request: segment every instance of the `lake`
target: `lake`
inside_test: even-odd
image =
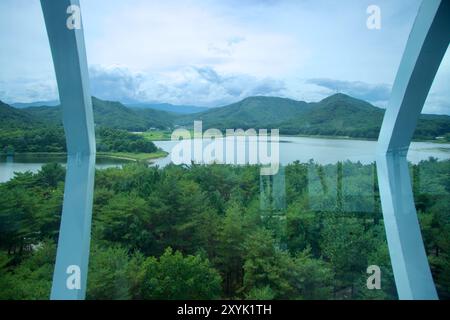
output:
[[[59,156],[39,155],[41,156],[33,155],[18,155],[13,157],[9,156],[10,157],[0,156],[0,183],[8,181],[13,178],[15,172],[23,172],[30,171],[34,173],[38,172],[44,164],[49,163],[55,162],[60,164],[65,165],[66,161],[65,156]],[[113,167],[121,167],[124,162],[123,160],[107,158],[108,157],[97,157],[96,162],[96,169],[103,169]]]
[[[297,160],[301,162],[306,162],[312,159],[318,163],[325,164],[330,164],[342,161],[349,160],[355,162],[359,161],[364,164],[375,162],[376,141],[334,139],[299,137],[280,137],[279,151],[280,163],[284,165],[291,163]],[[14,172],[25,172],[27,171],[36,172],[41,168],[43,164],[51,162],[65,163],[65,158],[56,158],[42,157],[37,159],[32,157],[23,157],[17,156],[13,158],[0,157],[0,182],[4,182],[9,180],[14,176]],[[413,142],[408,154],[408,159],[413,163],[417,163],[430,157],[434,157],[440,160],[450,159],[450,144],[440,144],[428,142]],[[155,145],[169,153],[168,157],[153,160],[153,165],[157,165],[163,167],[171,162],[171,157],[170,153],[177,142],[175,141],[154,141]],[[103,169],[113,167],[120,167],[125,161],[106,158],[97,158],[96,169]],[[209,143],[204,142],[204,147]]]
[[[301,162],[307,162],[311,159],[320,164],[332,164],[341,161],[349,160],[355,162],[359,161],[364,164],[375,162],[376,141],[340,139],[333,139],[302,137],[290,137],[280,136],[279,151],[280,163],[284,165],[291,163],[297,160]],[[430,157],[436,158],[440,160],[450,159],[450,144],[423,142],[413,142],[408,153],[408,160],[415,164]],[[169,153],[167,157],[154,160],[154,164],[163,167],[171,162],[171,152],[173,148],[178,142],[174,141],[155,141],[154,143],[160,148]],[[209,143],[203,141],[204,146]]]

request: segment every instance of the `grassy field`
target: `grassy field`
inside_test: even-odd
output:
[[[159,152],[151,153],[136,153],[114,152],[99,152],[98,151],[97,156],[107,157],[110,158],[127,160],[136,161],[146,161],[154,159],[159,158],[165,157],[168,153],[164,151],[157,151]]]
[[[171,139],[171,132],[169,131],[149,131],[145,132],[139,133],[141,135],[145,138],[150,141],[154,141],[169,140]]]
[[[377,141],[377,139],[365,138],[360,138],[345,136],[335,136],[321,135],[317,135],[289,134],[291,135],[280,134],[280,137],[302,137],[322,139],[350,140],[369,141]],[[163,131],[155,130],[157,131],[152,131],[137,133],[143,136],[150,141],[158,141],[171,140],[171,136],[172,132],[168,131]],[[430,142],[444,144],[450,143],[447,139],[438,140],[436,139],[413,139],[414,142]],[[193,129],[187,129],[190,133],[191,137],[193,137],[194,133]],[[225,132],[222,132],[222,133],[225,138]]]

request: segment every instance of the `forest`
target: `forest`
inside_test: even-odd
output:
[[[381,213],[375,166],[349,162],[321,166],[311,161],[307,163],[296,162],[282,168],[276,177],[259,177],[259,166],[202,165],[151,167],[142,163],[127,164],[122,168],[112,168],[96,171],[91,248],[87,291],[87,299],[397,299]],[[0,299],[49,299],[63,196],[65,169],[58,164],[47,164],[37,173],[17,173],[14,179],[0,185]],[[415,199],[427,252],[440,299],[450,299],[450,161],[439,161],[431,158],[411,167]],[[368,265],[379,265],[382,271],[381,290],[368,290],[366,286]]]
[[[66,152],[66,142],[63,128],[59,126],[46,126],[42,127],[37,127],[9,129],[0,129],[0,139],[1,153],[11,154],[15,152],[22,153],[35,153],[46,152],[55,153]],[[147,140],[143,136],[130,133],[124,130],[101,127],[96,128],[97,152],[120,152],[143,153],[152,153],[158,151],[157,147],[152,142]]]

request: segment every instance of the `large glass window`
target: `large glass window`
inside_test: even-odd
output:
[[[95,125],[97,152],[90,252],[86,299],[398,299],[384,226],[376,164],[376,145],[393,81],[420,2],[381,2],[375,9],[368,1],[329,3],[292,2],[241,3],[168,1],[163,2],[81,1]],[[38,1],[6,0],[0,4],[0,71],[0,141],[0,299],[49,299],[61,218],[66,168],[66,147],[61,111],[45,27]],[[426,251],[438,292],[441,299],[449,299],[449,274],[450,110],[448,104],[449,56],[448,52],[441,66],[420,119],[408,155],[412,185]]]

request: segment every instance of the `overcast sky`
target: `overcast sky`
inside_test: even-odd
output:
[[[340,0],[305,0],[301,1],[253,0],[200,1],[178,0],[153,1],[149,0],[81,0],[81,6],[90,72],[92,93],[100,98],[124,101],[152,101],[205,106],[217,106],[227,104],[252,95],[282,96],[300,100],[317,101],[337,91],[370,101],[379,106],[386,106],[403,50],[421,0]],[[8,102],[25,102],[57,99],[56,83],[43,18],[38,0],[0,0],[0,100]],[[425,112],[450,114],[450,53],[446,54],[425,107]],[[367,7],[376,3],[381,9],[381,30],[370,30],[366,27]]]

